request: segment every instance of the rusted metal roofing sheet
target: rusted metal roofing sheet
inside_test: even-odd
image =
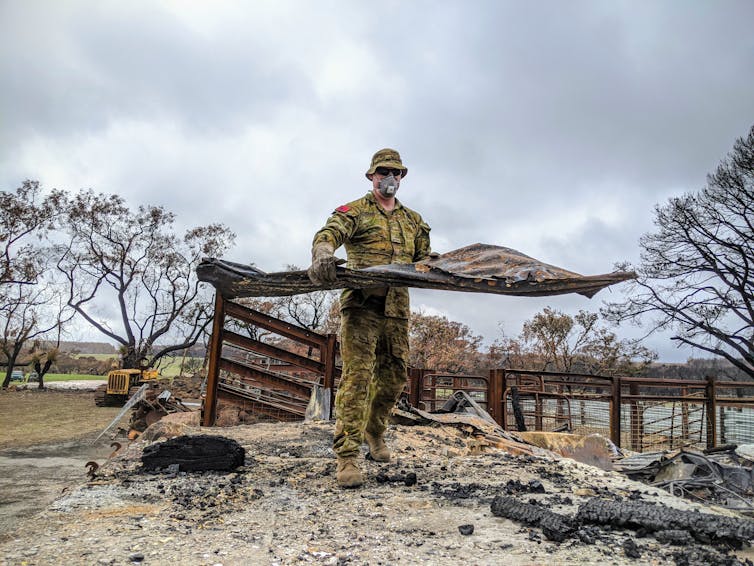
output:
[[[383,265],[357,270],[341,267],[337,267],[337,282],[328,286],[317,286],[310,281],[305,271],[266,273],[252,266],[215,259],[205,259],[197,268],[198,278],[215,286],[225,298],[260,296],[285,296],[327,289],[358,288],[394,286],[525,296],[540,296],[575,293],[590,297],[603,288],[636,277],[634,272],[615,272],[601,275],[585,276],[539,261],[513,249],[485,244],[474,244],[417,263]]]

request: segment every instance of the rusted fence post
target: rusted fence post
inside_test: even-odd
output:
[[[425,371],[424,369],[414,368],[409,368],[408,371],[410,379],[409,384],[409,403],[414,407],[419,408],[419,404],[421,400],[421,391],[423,384],[423,378]]]
[[[328,420],[333,418],[335,383],[336,360],[337,338],[336,334],[328,334],[325,344],[320,353],[321,357],[321,362],[325,365],[323,384],[324,390],[328,392],[330,396],[329,411]]]
[[[508,430],[507,423],[507,401],[505,397],[505,392],[507,389],[507,370],[503,368],[502,373],[502,380],[500,385],[501,397],[500,412],[502,424],[501,422],[501,426],[505,429],[503,430]]]
[[[217,404],[217,395],[219,379],[219,362],[221,354],[223,339],[222,335],[223,331],[225,316],[225,302],[219,291],[216,291],[214,316],[213,320],[212,333],[209,346],[209,359],[206,388],[204,403],[202,409],[201,422],[202,426],[213,426],[216,418]]]
[[[621,381],[620,377],[614,376],[612,378],[612,388],[610,404],[610,437],[614,445],[620,448],[621,444]]]
[[[504,430],[506,425],[503,417],[502,400],[504,388],[504,369],[497,368],[489,370],[488,401],[488,412]]]
[[[707,435],[706,440],[707,448],[714,448],[717,444],[717,425],[716,420],[717,416],[716,389],[715,379],[712,375],[706,377],[707,384],[705,388],[706,405]]]

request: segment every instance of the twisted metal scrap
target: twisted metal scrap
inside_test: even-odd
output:
[[[637,277],[634,272],[616,272],[602,275],[584,276],[537,260],[510,248],[481,244],[474,244],[436,257],[411,264],[388,264],[359,270],[337,267],[337,281],[331,285],[317,286],[309,280],[306,271],[267,273],[251,266],[210,258],[204,260],[197,268],[198,279],[210,283],[226,298],[261,296],[285,296],[331,289],[395,286],[525,296],[542,296],[575,293],[591,297],[604,287]]]

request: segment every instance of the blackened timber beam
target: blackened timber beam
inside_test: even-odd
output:
[[[221,359],[220,364],[220,369],[239,375],[250,380],[254,383],[266,388],[284,390],[307,402],[311,395],[311,388],[301,383],[286,379],[278,375],[273,374],[262,369],[251,368],[227,359]]]
[[[228,316],[249,322],[290,339],[304,343],[321,349],[327,342],[327,337],[306,329],[272,317],[230,301],[226,302],[226,314]]]
[[[295,354],[288,351],[226,330],[223,334],[225,342],[238,346],[245,349],[293,364],[320,374],[324,374],[326,365],[318,361]]]

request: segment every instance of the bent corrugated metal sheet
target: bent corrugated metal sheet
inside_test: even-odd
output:
[[[542,262],[509,248],[483,244],[474,244],[433,258],[411,264],[389,264],[357,270],[337,267],[337,281],[330,286],[317,286],[310,281],[305,271],[266,273],[252,266],[215,259],[205,259],[197,268],[198,278],[215,286],[225,298],[260,296],[286,296],[326,289],[359,288],[382,286],[395,286],[525,296],[540,296],[575,293],[590,297],[605,287],[636,277],[634,272],[615,272],[601,275],[585,276]]]

